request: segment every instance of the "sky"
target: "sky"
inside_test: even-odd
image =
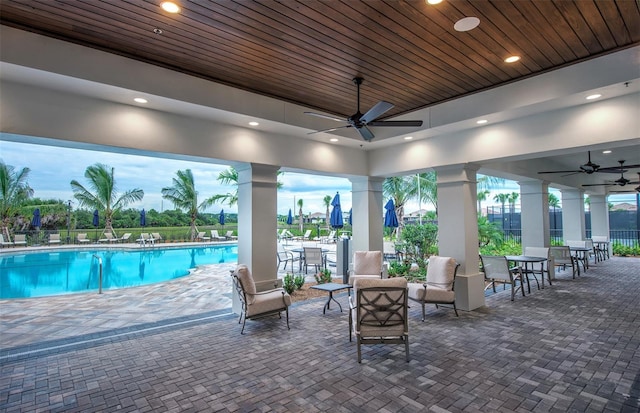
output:
[[[178,170],[191,169],[199,195],[199,201],[217,194],[225,194],[235,190],[232,186],[221,185],[217,179],[219,173],[229,167],[227,165],[185,161],[161,158],[49,146],[3,140],[0,133],[0,159],[18,169],[30,167],[29,184],[34,190],[34,198],[49,199],[72,200],[72,206],[78,207],[69,182],[74,179],[86,186],[88,181],[83,177],[86,168],[96,163],[102,163],[114,168],[116,183],[119,193],[140,187],[145,193],[143,200],[128,207],[136,209],[154,209],[158,211],[173,209],[173,205],[162,199],[161,189],[172,185],[172,180]],[[277,213],[285,216],[291,207],[293,214],[297,214],[297,201],[303,198],[303,214],[325,212],[323,198],[327,195],[333,197],[337,191],[340,195],[342,211],[347,212],[351,207],[351,182],[345,178],[287,172],[278,178],[284,185],[278,192]],[[504,185],[492,190],[489,200],[497,193],[504,192],[508,193],[520,191],[515,181],[506,181]],[[238,207],[218,204],[207,209],[206,212],[217,213],[222,209],[227,213],[236,213]],[[635,195],[611,195],[610,202],[624,202],[635,203]],[[420,206],[415,202],[410,202],[405,208],[405,214],[417,211]],[[433,210],[432,205],[421,205],[422,209]],[[492,201],[484,201],[483,206],[497,204]],[[559,199],[560,192],[551,189]]]

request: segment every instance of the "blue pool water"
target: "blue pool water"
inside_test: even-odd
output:
[[[221,245],[217,246],[182,248],[163,248],[157,246],[151,249],[95,250],[91,249],[70,251],[62,250],[47,252],[34,252],[6,255],[0,255],[0,299],[35,297],[93,291],[98,291],[99,269],[98,260],[92,257],[96,255],[102,259],[103,269],[103,289],[112,289],[137,286],[175,279],[189,274],[189,269],[205,264],[226,263],[237,263],[237,245]]]

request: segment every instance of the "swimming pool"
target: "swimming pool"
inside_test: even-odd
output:
[[[189,270],[199,265],[221,263],[237,263],[237,245],[217,245],[215,246],[179,248],[164,248],[160,246],[147,249],[96,249],[40,251],[0,255],[0,299],[36,297],[83,292],[97,291],[99,282],[99,264],[94,255],[102,259],[103,271],[103,289],[125,288],[175,279],[189,274]]]

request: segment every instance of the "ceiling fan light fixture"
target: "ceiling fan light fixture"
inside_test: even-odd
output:
[[[514,63],[520,60],[521,58],[521,57],[517,55],[513,55],[504,59],[504,62],[509,63]]]
[[[459,32],[464,32],[469,31],[477,27],[480,23],[480,19],[476,17],[464,17],[456,22],[454,25],[454,29]]]

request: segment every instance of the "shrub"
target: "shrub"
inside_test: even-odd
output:
[[[300,274],[295,276],[293,282],[297,290],[301,289],[305,282],[305,278],[304,275]]]
[[[331,271],[327,269],[322,269],[318,274],[314,274],[314,277],[318,285],[319,284],[328,283],[332,282],[331,273]]]
[[[293,275],[289,273],[288,273],[284,276],[283,281],[283,287],[288,294],[292,294],[293,292],[296,288],[296,286]]]

